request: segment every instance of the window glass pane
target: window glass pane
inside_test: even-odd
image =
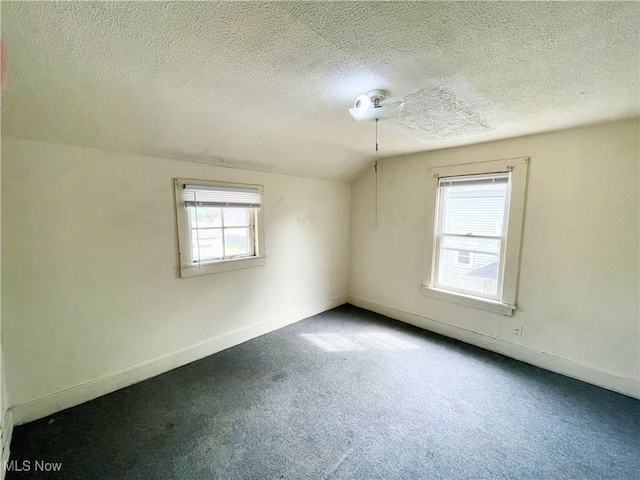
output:
[[[197,207],[188,207],[191,219],[191,228],[197,228],[217,227],[222,227],[222,209],[218,207],[213,207],[199,206]],[[197,213],[197,224],[196,221],[196,211]]]
[[[457,253],[457,263],[460,264],[470,265],[471,263],[471,252],[469,251],[463,250],[459,250]]]
[[[224,231],[225,251],[227,256],[244,255],[253,254],[250,242],[249,228],[225,228]]]
[[[202,262],[223,257],[222,233],[222,229],[217,228],[211,229],[194,229],[192,231],[192,257],[195,262],[199,261]]]
[[[225,227],[234,226],[248,226],[250,222],[250,215],[253,210],[246,208],[224,208],[224,223]]]
[[[441,227],[443,233],[486,235],[503,235],[505,205],[507,189],[507,183],[500,183],[491,185],[457,185],[445,187],[441,187],[442,212]]]
[[[497,283],[499,267],[501,240],[452,237],[443,236],[441,244],[437,282],[439,286],[461,291],[493,297],[497,296]],[[463,262],[458,261],[463,258]]]

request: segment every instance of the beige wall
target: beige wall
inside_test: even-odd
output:
[[[639,271],[639,125],[636,119],[470,146],[386,159],[380,162],[378,183],[379,195],[379,228],[374,228],[372,171],[368,172],[352,184],[350,278],[349,299],[351,303],[557,371],[636,396],[640,396]],[[522,250],[517,312],[511,318],[426,297],[420,294],[426,210],[428,168],[438,166],[510,158],[524,156],[531,158]],[[523,325],[522,337],[513,336],[512,329],[517,324]]]
[[[23,422],[112,390],[345,302],[348,285],[348,267],[350,184],[230,169],[6,138],[2,141],[2,297],[3,315],[2,340],[11,405],[34,402],[15,419]],[[183,279],[179,277],[173,177],[261,184],[265,189],[264,198],[267,266]]]

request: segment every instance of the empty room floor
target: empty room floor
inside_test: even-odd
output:
[[[640,467],[640,401],[397,322],[358,308],[346,305],[260,337],[165,374],[15,429],[11,446],[12,465],[29,466],[29,471],[9,471],[6,478],[123,479],[274,479],[552,478],[556,479],[637,478]],[[35,462],[60,465],[60,472],[35,471]]]

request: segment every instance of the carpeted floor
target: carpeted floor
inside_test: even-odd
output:
[[[565,479],[640,478],[640,401],[405,325],[351,306],[343,306],[141,383],[30,424],[15,427],[11,449],[14,462],[29,461],[30,472],[9,472],[7,479],[283,479],[455,479],[508,478]],[[35,462],[61,462],[61,473],[35,471]]]

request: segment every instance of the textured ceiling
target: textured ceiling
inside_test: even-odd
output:
[[[2,133],[9,136],[190,161],[349,181],[370,163],[374,149],[374,123],[353,123],[347,111],[357,95],[374,88],[387,88],[396,99],[407,100],[402,116],[379,123],[380,156],[385,156],[471,143],[639,115],[639,4],[618,2],[487,2],[318,2],[228,2],[2,2],[2,37],[8,57],[9,70],[2,103]]]

